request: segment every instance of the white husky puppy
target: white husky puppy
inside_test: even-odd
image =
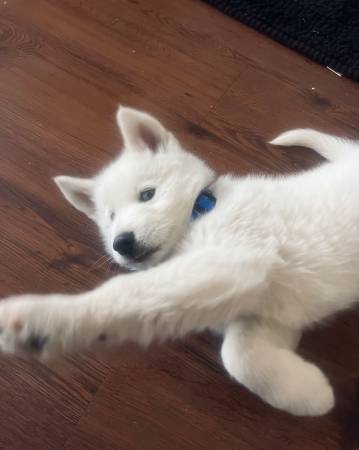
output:
[[[137,272],[116,276],[93,291],[77,295],[30,295],[12,298],[0,303],[1,350],[10,353],[25,353],[42,358],[86,349],[94,345],[115,345],[128,340],[146,344],[156,339],[172,338],[209,328],[223,331],[222,360],[230,375],[273,406],[300,415],[317,415],[327,413],[334,405],[333,391],[322,371],[296,353],[296,347],[303,330],[333,314],[352,306],[359,293],[359,149],[358,144],[310,130],[288,131],[271,142],[276,145],[298,145],[311,147],[331,162],[309,171],[284,177],[216,175],[203,161],[184,150],[175,137],[150,115],[121,106],[116,117],[124,140],[124,148],[119,158],[93,178],[86,179],[58,176],[55,181],[69,202],[97,223],[108,252],[119,264]]]

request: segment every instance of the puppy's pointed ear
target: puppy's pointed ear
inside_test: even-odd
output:
[[[93,194],[94,182],[92,179],[78,178],[66,176],[58,176],[53,179],[66,199],[77,209],[84,213],[93,220],[95,216],[95,210],[93,200]]]
[[[160,122],[148,114],[131,108],[123,107],[119,107],[116,118],[124,141],[125,147],[130,150],[141,150],[148,149],[155,151],[162,145],[166,144],[170,134],[162,125]]]

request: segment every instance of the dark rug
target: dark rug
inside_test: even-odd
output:
[[[335,71],[359,82],[359,0],[202,0],[228,15],[267,35],[281,43],[299,52],[321,64],[329,67]]]

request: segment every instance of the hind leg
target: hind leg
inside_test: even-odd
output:
[[[222,360],[227,371],[238,381],[271,405],[296,415],[321,415],[326,413],[334,406],[334,397],[332,389],[322,371],[315,365],[306,361],[293,351],[299,339],[299,335],[286,329],[281,329],[251,320],[247,320],[231,324],[226,330],[222,350]]]

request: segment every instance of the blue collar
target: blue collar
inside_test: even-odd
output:
[[[194,204],[191,216],[191,220],[193,221],[197,219],[203,215],[211,211],[215,207],[216,203],[216,199],[212,192],[208,188],[204,188],[198,195]]]

